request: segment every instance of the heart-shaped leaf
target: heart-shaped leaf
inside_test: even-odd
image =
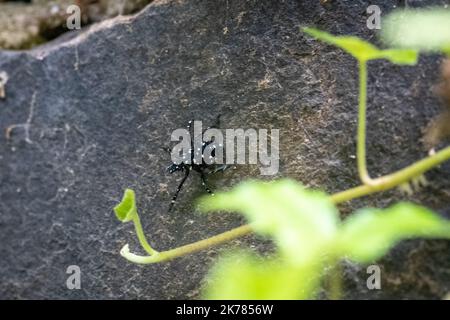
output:
[[[338,252],[357,262],[364,263],[372,262],[380,258],[397,243],[402,240],[415,237],[430,238],[450,238],[450,222],[440,217],[424,207],[408,203],[400,203],[384,210],[376,209],[364,209],[357,212],[345,221],[339,231],[339,235],[336,242]]]
[[[312,264],[304,265],[300,267],[287,263],[279,259],[268,259],[257,256],[253,253],[244,251],[238,251],[221,257],[218,262],[209,273],[208,278],[208,283],[204,295],[206,299],[222,299],[220,300],[232,299],[259,300],[272,299],[276,300],[281,299],[309,299],[313,298],[321,276],[321,268],[318,268]]]
[[[235,211],[244,214],[253,226],[254,230],[259,233],[273,238],[280,249],[280,253],[287,259],[294,263],[302,264],[321,253],[322,246],[335,236],[338,220],[338,211],[325,193],[304,188],[301,184],[291,180],[281,180],[273,182],[262,182],[252,181],[243,183],[228,193],[219,193],[212,197],[205,197],[201,202],[201,209],[208,211],[219,210]]]

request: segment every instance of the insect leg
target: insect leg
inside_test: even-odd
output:
[[[184,183],[188,177],[190,172],[190,169],[188,168],[186,168],[186,172],[185,175],[178,186],[176,192],[172,198],[171,202],[169,206],[168,212],[170,212],[174,205],[181,190]]]
[[[214,123],[203,130],[202,135],[204,135],[204,134],[208,129],[215,128],[217,129],[220,125],[220,121],[221,115],[219,114],[215,120],[215,122]]]
[[[208,186],[207,184],[206,175],[203,171],[200,171],[201,179],[202,184],[207,193],[214,195],[214,194]]]
[[[194,145],[193,134],[191,133],[191,129],[194,122],[194,120],[190,120],[188,123],[187,129],[190,135],[191,141],[191,148],[192,150]]]
[[[231,168],[231,165],[225,164],[219,166],[210,173],[216,173],[222,171],[222,172],[229,168],[230,166]]]

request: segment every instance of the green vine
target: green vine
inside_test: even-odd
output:
[[[336,205],[343,202],[395,188],[411,181],[423,181],[423,174],[450,159],[450,145],[439,151],[396,172],[377,178],[371,178],[367,169],[366,158],[367,62],[381,58],[400,65],[416,65],[418,58],[418,50],[426,50],[420,47],[425,41],[430,49],[429,39],[414,42],[417,36],[412,37],[404,49],[394,49],[382,50],[356,37],[348,36],[336,36],[311,28],[304,28],[304,32],[317,39],[336,46],[350,54],[357,60],[359,69],[359,94],[357,142],[357,166],[362,185],[328,196],[321,192],[308,190],[294,181],[283,180],[269,184],[258,182],[247,182],[226,193],[220,193],[215,196],[201,199],[202,211],[224,210],[243,213],[250,223],[206,239],[166,251],[158,252],[151,247],[144,235],[137,210],[134,191],[127,189],[121,202],[114,210],[118,219],[123,222],[133,221],[139,242],[148,255],[142,256],[131,253],[127,243],[120,252],[122,256],[133,263],[148,264],[166,261],[203,250],[255,232],[273,238],[278,248],[277,254],[271,259],[262,260],[251,253],[242,252],[223,261],[210,273],[216,284],[208,288],[206,296],[213,298],[309,298],[314,296],[325,266],[330,266],[329,279],[329,299],[341,299],[342,289],[340,259],[349,258],[359,263],[366,263],[379,258],[397,242],[405,238],[418,236],[425,237],[450,238],[450,223],[424,208],[410,204],[400,204],[384,210],[366,209],[354,214],[347,220],[340,222]],[[439,37],[440,47],[433,44],[432,49],[449,53],[450,34],[443,43]],[[386,30],[396,30],[397,20],[393,18]],[[395,42],[395,36],[388,32],[386,37]],[[248,279],[246,286],[241,284],[243,278]],[[268,281],[268,277],[277,280],[273,282]],[[298,288],[298,282],[304,286]],[[257,199],[249,202],[248,198]],[[283,285],[283,290],[276,288]],[[432,19],[426,23],[434,23]]]
[[[330,199],[333,203],[338,204],[358,198],[394,188],[431,169],[450,159],[450,146],[434,154],[434,155],[417,162],[410,166],[389,175],[374,179],[372,184],[368,185],[363,185],[331,195]],[[207,248],[222,244],[232,240],[249,234],[253,232],[252,226],[248,224],[233,229],[206,239],[166,251],[158,252],[152,249],[150,251],[146,250],[150,256],[139,256],[130,252],[127,244],[120,251],[122,256],[133,263],[144,264],[148,264],[167,261],[203,250]],[[135,201],[134,191],[132,194],[128,188],[124,197],[128,197],[121,202]],[[140,242],[144,250],[146,241],[141,229],[140,233],[145,240]],[[125,208],[119,205],[115,208],[116,214]],[[141,228],[139,222],[138,226]],[[136,229],[138,228],[135,223]]]

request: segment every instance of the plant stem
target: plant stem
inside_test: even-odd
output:
[[[347,201],[367,195],[387,190],[395,187],[409,181],[413,178],[418,176],[446,161],[450,159],[450,146],[429,157],[419,161],[405,168],[391,174],[375,179],[373,179],[371,185],[363,185],[344,191],[335,194],[330,197],[334,203],[339,203]]]
[[[357,142],[357,162],[358,170],[360,178],[364,184],[371,184],[372,180],[369,175],[366,164],[366,120],[367,98],[367,62],[364,60],[358,60],[359,70],[359,98],[358,119]]]
[[[330,198],[333,203],[337,204],[374,193],[391,189],[416,177],[446,161],[450,158],[450,146],[433,155],[417,162],[403,169],[388,175],[372,180],[372,184],[368,185],[363,185],[341,192],[331,195]],[[121,251],[122,256],[132,262],[140,264],[146,264],[166,261],[192,253],[217,245],[224,243],[253,232],[251,226],[247,224],[209,238],[183,246],[166,251],[161,252],[157,252],[150,247],[147,242],[140,226],[135,223],[137,233],[142,245],[145,248],[141,238],[145,241],[152,252],[150,256],[139,256],[129,252],[128,245],[124,246]]]
[[[342,278],[343,276],[342,267],[339,260],[338,260],[334,262],[334,265],[329,275],[329,290],[328,292],[330,301],[331,300],[340,300],[342,297],[342,291],[343,293],[342,286]]]
[[[133,221],[138,239],[141,245],[146,252],[150,255],[154,255],[158,253],[158,252],[151,247],[147,240],[143,231],[139,216],[136,212],[133,218]]]
[[[252,229],[250,225],[247,224],[209,238],[183,246],[166,251],[160,252],[150,256],[139,256],[129,252],[127,244],[121,251],[121,255],[132,262],[140,264],[147,264],[165,261],[182,256],[200,251],[207,248],[238,238],[251,233]]]

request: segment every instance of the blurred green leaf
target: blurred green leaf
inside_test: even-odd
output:
[[[428,52],[442,52],[450,53],[450,10],[435,8],[430,9],[412,10],[398,10],[393,12],[384,19],[381,36],[383,41],[390,46],[405,48],[415,49]]]
[[[213,197],[204,197],[201,201],[201,208],[206,211],[221,210],[236,211],[244,214],[253,225],[256,232],[272,237],[278,245],[281,254],[292,262],[300,264],[310,260],[314,256],[322,253],[320,248],[334,238],[338,221],[338,211],[325,193],[313,190],[309,190],[293,180],[280,180],[266,183],[253,181],[243,183],[230,192],[217,194]]]
[[[382,50],[379,58],[384,59],[382,58],[386,59],[395,64],[402,65],[416,65],[418,60],[418,52],[414,50],[392,49],[384,49],[386,50]]]
[[[418,55],[415,50],[391,49],[381,50],[369,43],[357,37],[351,36],[335,36],[323,31],[312,28],[304,28],[303,31],[309,35],[317,39],[336,46],[342,49],[360,61],[366,61],[378,59],[386,59],[396,64],[405,65],[414,65],[417,63]]]
[[[259,257],[254,254],[245,251],[232,253],[223,256],[211,271],[207,279],[208,285],[204,294],[205,299],[237,299],[241,300],[250,299],[260,300],[269,299],[305,299],[312,298],[320,278],[319,268],[315,268],[312,264],[302,268],[285,263],[278,259],[269,260]]]
[[[282,180],[274,182],[245,182],[228,192],[206,197],[201,200],[202,210],[224,210],[241,212],[246,216],[257,233],[269,236],[274,239],[279,249],[276,254],[268,258],[262,258],[247,252],[231,254],[220,260],[210,274],[209,283],[206,289],[206,297],[212,299],[301,299],[314,297],[323,274],[330,271],[341,258],[349,258],[360,263],[369,263],[381,257],[398,242],[404,239],[415,237],[450,238],[450,223],[427,209],[413,204],[402,203],[383,210],[373,209],[364,209],[357,212],[342,223],[339,222],[337,211],[325,193],[306,189],[295,181],[289,180]]]
[[[339,232],[339,236],[337,240],[337,250],[349,258],[357,262],[364,263],[369,263],[382,257],[391,248],[398,242],[405,239],[414,237],[435,238],[450,238],[450,223],[424,207],[408,203],[400,203],[384,210],[374,209],[364,209],[356,213],[346,220]]]
[[[135,193],[134,191],[130,189],[126,189],[123,196],[122,200],[119,204],[114,207],[114,211],[116,215],[117,218],[122,222],[127,222],[133,220],[133,219],[137,214],[136,204],[135,199]]]

